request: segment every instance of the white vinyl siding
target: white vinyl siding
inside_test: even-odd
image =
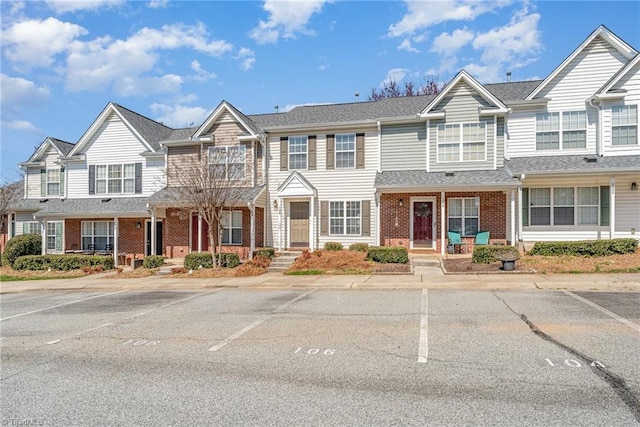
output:
[[[222,232],[222,244],[231,245],[238,245],[242,244],[242,211],[223,211],[221,220]]]
[[[638,145],[638,114],[636,105],[629,105],[627,106],[616,106],[612,107],[612,146],[631,145]]]
[[[361,205],[360,201],[331,201],[329,204],[329,235],[361,235]]]

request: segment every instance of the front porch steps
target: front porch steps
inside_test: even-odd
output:
[[[283,272],[287,270],[295,260],[298,257],[302,255],[302,251],[284,251],[280,252],[277,252],[275,257],[272,259],[268,269],[269,272]]]

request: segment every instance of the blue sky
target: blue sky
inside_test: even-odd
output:
[[[483,83],[504,81],[506,71],[512,71],[512,81],[544,78],[602,23],[636,49],[640,49],[640,1],[480,1],[454,0],[432,1],[325,1],[199,2],[101,0],[97,1],[2,1],[1,124],[1,178],[17,178],[19,162],[26,161],[47,135],[75,143],[110,100],[175,128],[200,123],[224,98],[246,114],[273,112],[276,104],[282,112],[301,104],[352,102],[359,91],[361,100],[388,78],[420,82],[427,76],[435,76],[440,83],[451,79],[462,67]]]

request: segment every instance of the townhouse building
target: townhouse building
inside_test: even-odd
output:
[[[640,146],[638,138],[638,107],[640,103],[640,56],[637,51],[602,25],[587,37],[549,76],[541,80],[482,84],[463,69],[436,95],[393,98],[378,101],[297,107],[285,113],[246,115],[223,100],[200,126],[175,130],[111,102],[75,145],[49,137],[22,166],[25,173],[25,196],[12,212],[15,234],[34,232],[43,234],[43,253],[100,250],[127,258],[156,254],[173,257],[209,250],[208,227],[201,214],[181,200],[181,174],[188,165],[206,163],[228,174],[228,185],[238,190],[233,202],[225,205],[220,226],[223,251],[233,251],[248,259],[257,247],[320,249],[327,241],[406,247],[411,250],[446,253],[449,231],[457,231],[471,248],[478,231],[488,232],[492,243],[511,244],[548,240],[606,239],[617,237],[639,237],[640,221]]]

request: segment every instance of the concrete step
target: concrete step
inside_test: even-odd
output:
[[[295,259],[302,255],[302,252],[294,251],[285,251],[276,253],[276,257],[273,258],[267,270],[270,272],[280,272],[285,271],[294,263]]]
[[[437,259],[417,259],[413,258],[412,262],[414,266],[428,266],[439,267],[441,262]]]

